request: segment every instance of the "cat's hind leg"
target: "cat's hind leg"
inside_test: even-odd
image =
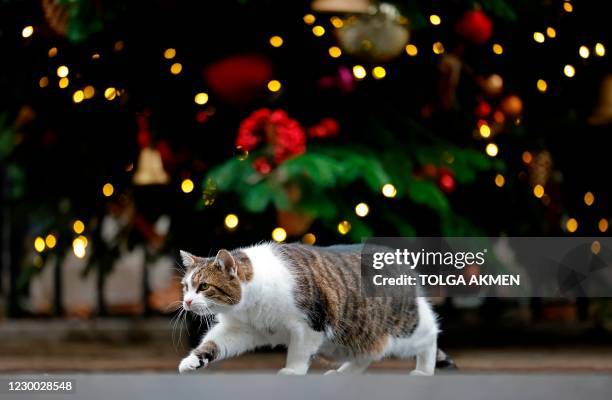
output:
[[[410,372],[410,375],[419,376],[430,376],[434,375],[434,372],[436,363],[437,345],[435,339],[427,346],[422,350],[416,354],[416,366],[414,370]]]

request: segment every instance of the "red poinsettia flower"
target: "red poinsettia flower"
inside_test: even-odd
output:
[[[279,164],[289,158],[304,153],[306,146],[306,138],[303,127],[294,119],[290,118],[284,110],[271,110],[263,108],[254,112],[241,123],[236,141],[236,146],[248,151],[253,150],[263,143],[268,144],[272,149],[272,155],[274,163]],[[258,166],[264,165],[259,161]]]

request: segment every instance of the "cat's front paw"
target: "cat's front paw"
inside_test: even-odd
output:
[[[306,372],[304,372],[298,371],[292,368],[281,368],[283,369],[279,370],[277,374],[280,375],[305,375]]]
[[[194,354],[190,354],[190,355],[186,357],[181,361],[179,365],[178,370],[180,374],[184,374],[197,370],[195,369],[203,368],[207,367],[208,361],[206,358],[200,357]]]
[[[429,372],[418,370],[414,370],[410,372],[409,375],[414,376],[431,376],[435,375],[431,372]]]

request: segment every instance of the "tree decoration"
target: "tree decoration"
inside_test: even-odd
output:
[[[485,12],[481,10],[471,10],[464,13],[457,23],[455,29],[458,34],[470,42],[479,45],[483,44],[489,41],[493,33],[493,24],[491,20]]]
[[[203,72],[204,77],[212,91],[220,98],[225,101],[237,105],[243,105],[253,100],[264,92],[267,84],[272,78],[272,66],[270,60],[264,56],[253,54],[239,54],[222,59],[211,64],[206,67]]]
[[[314,0],[311,5],[312,11],[323,12],[348,13],[365,13],[369,11],[371,4],[369,0]]]
[[[387,3],[383,3],[372,9],[372,13],[355,15],[343,22],[343,26],[336,31],[339,42],[342,48],[347,54],[373,62],[381,62],[390,60],[401,54],[409,38],[409,32],[405,18],[401,16],[396,7]]]
[[[544,150],[538,153],[534,158],[529,165],[529,177],[530,185],[533,187],[537,185],[546,186],[550,178],[553,166],[553,162],[552,157],[550,151]]]
[[[503,112],[509,117],[514,118],[518,117],[522,114],[523,108],[523,103],[521,99],[516,95],[509,95],[502,100],[500,107]]]
[[[438,170],[438,185],[443,192],[448,194],[454,191],[455,187],[455,180],[453,172],[449,169],[443,167]]]
[[[309,138],[325,138],[337,135],[339,131],[339,124],[335,119],[331,118],[324,118],[317,124],[307,129]]]
[[[272,110],[264,108],[254,112],[241,123],[235,143],[237,147],[250,152],[261,144],[265,144],[263,152],[269,160],[273,161],[275,164],[279,164],[291,157],[301,154],[305,151],[306,145],[306,137],[303,129],[297,121],[288,117],[285,111],[281,110]]]
[[[588,122],[593,125],[600,125],[612,123],[612,75],[607,75],[603,80],[601,84],[599,101],[594,111],[590,117],[589,116]]]
[[[497,74],[493,74],[484,79],[481,80],[481,85],[485,93],[489,96],[493,97],[497,96],[502,93],[503,89],[503,78]]]

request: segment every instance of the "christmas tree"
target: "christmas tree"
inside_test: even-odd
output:
[[[0,44],[6,62],[1,66],[0,159],[2,165],[3,279],[14,282],[13,304],[50,257],[60,260],[67,255],[87,259],[84,273],[97,272],[101,286],[122,248],[145,244],[149,259],[181,246],[197,253],[269,240],[327,244],[358,241],[371,236],[605,235],[608,228],[610,188],[605,177],[606,141],[612,115],[606,100],[610,95],[607,20],[599,5],[559,1],[403,1],[384,3],[362,0],[178,2],[137,2],[44,0],[40,2],[3,2],[0,6]]]

